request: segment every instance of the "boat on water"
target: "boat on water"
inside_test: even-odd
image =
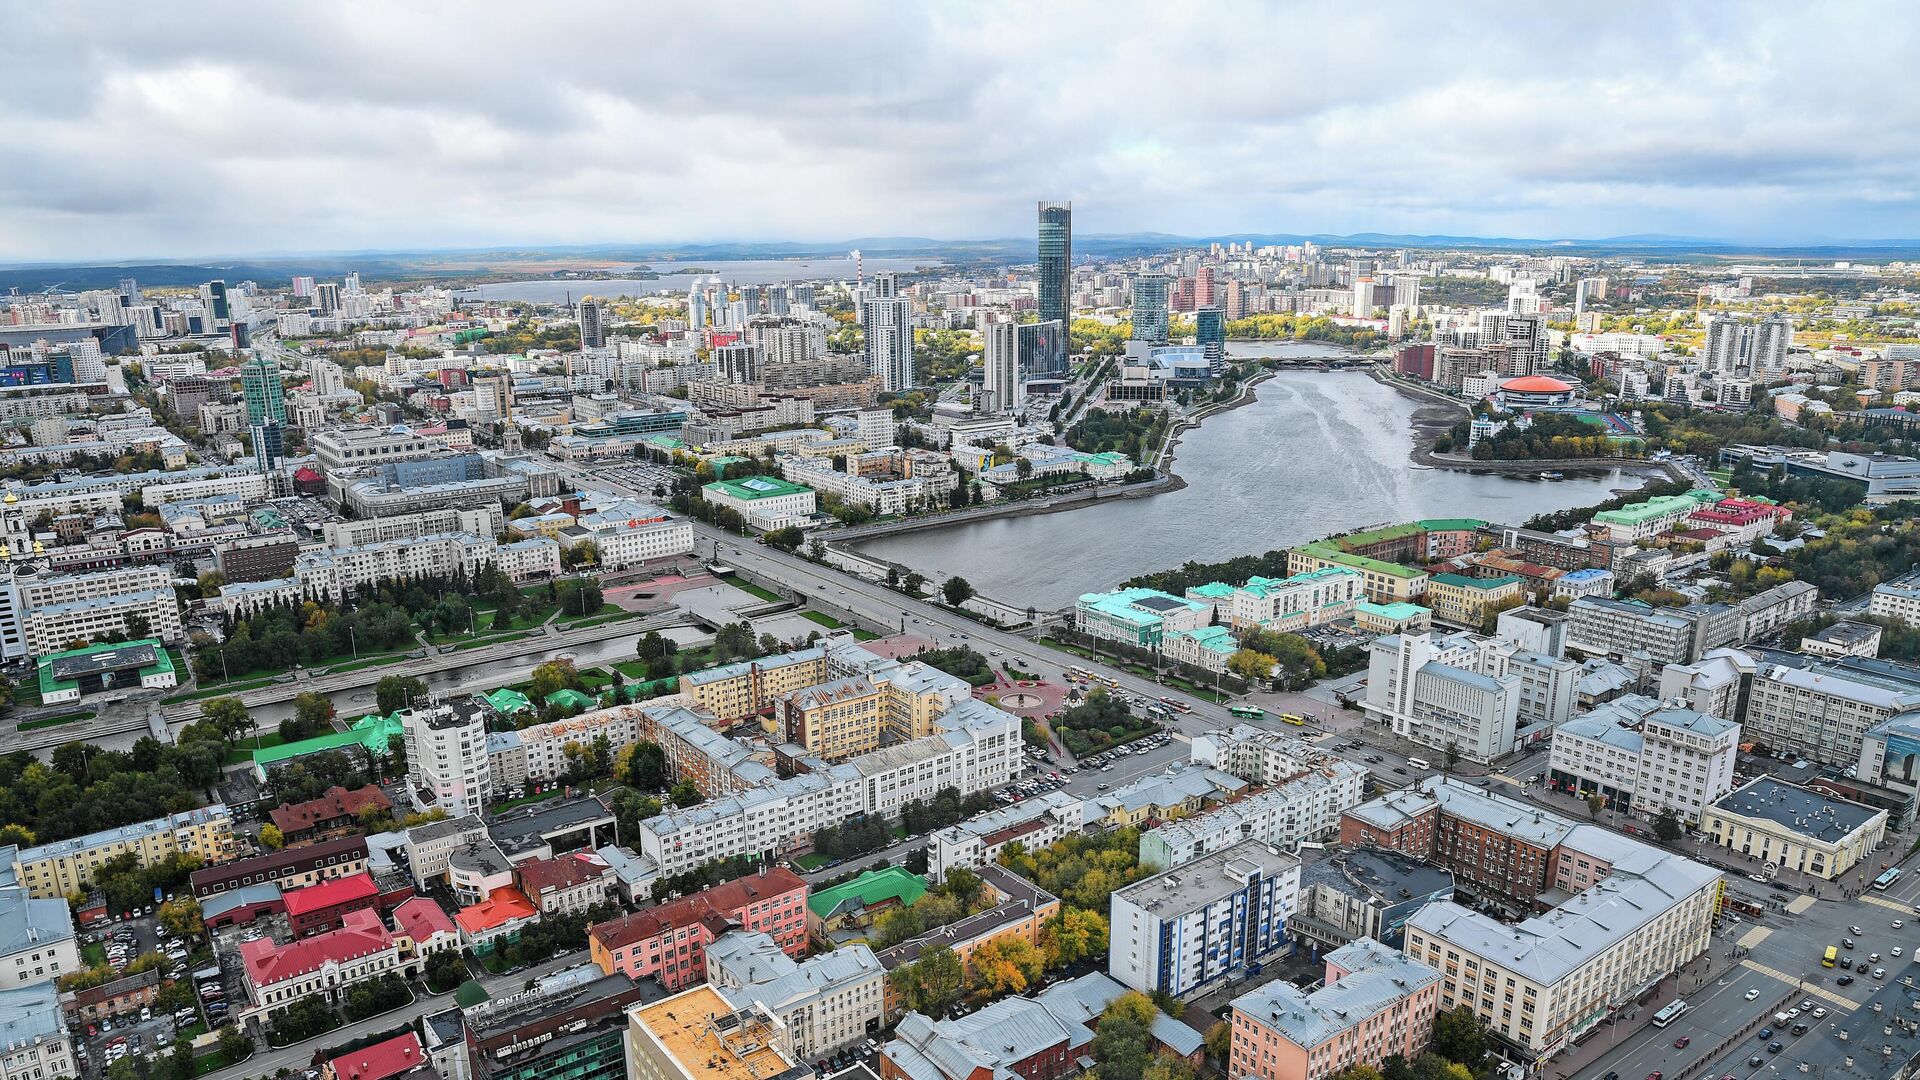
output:
[[[1413,463],[1409,465],[1410,469],[1418,471],[1432,471],[1436,468],[1431,465],[1420,463]]]
[[[1563,473],[1555,471],[1544,471],[1539,474],[1539,477],[1544,480],[1558,480],[1563,478]]]

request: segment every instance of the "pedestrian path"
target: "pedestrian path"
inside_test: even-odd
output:
[[[1774,932],[1770,927],[1756,926],[1747,931],[1735,944],[1739,947],[1750,950],[1768,938]]]
[[[1862,894],[1857,899],[1905,914],[1913,914],[1912,906],[1885,899],[1880,896]]]
[[[1786,910],[1791,914],[1798,915],[1812,908],[1817,902],[1813,896],[1803,895],[1797,897],[1790,902]]]
[[[1858,1007],[1854,1001],[1823,987],[1803,984],[1798,977],[1758,963],[1750,959],[1743,959],[1740,964],[1791,986],[1799,986],[1804,994],[1821,998],[1836,1008],[1846,1011],[1852,1011]]]

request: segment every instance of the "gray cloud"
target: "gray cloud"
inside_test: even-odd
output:
[[[1034,198],[1074,198],[1082,231],[1179,233],[1417,231],[1564,237],[1656,231],[1760,240],[1920,236],[1920,98],[1902,89],[1920,27],[1905,4],[1612,4],[1603,10],[1465,3],[1151,5],[1147,3],[719,5],[343,2],[325,5],[40,5],[9,16],[9,64],[0,71],[0,260],[164,257],[323,249],[741,239],[825,240],[860,235],[1002,236],[1029,233]]]

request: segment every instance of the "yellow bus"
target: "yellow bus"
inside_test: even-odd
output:
[[[1831,968],[1835,966],[1837,957],[1837,950],[1835,946],[1828,946],[1825,951],[1824,957],[1822,962],[1824,967]]]
[[[1279,717],[1283,722],[1293,726],[1305,726],[1305,718],[1298,714],[1290,713],[1283,713]]]

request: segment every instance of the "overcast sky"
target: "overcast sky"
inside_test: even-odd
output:
[[[0,261],[117,259],[514,244],[1031,236],[1037,198],[1072,199],[1079,233],[1384,232],[1591,238],[1647,232],[1771,242],[1920,236],[1920,102],[1914,66],[1920,19],[1911,3],[1749,4],[1196,3],[750,3],[252,3],[15,4],[5,16],[0,90]]]

